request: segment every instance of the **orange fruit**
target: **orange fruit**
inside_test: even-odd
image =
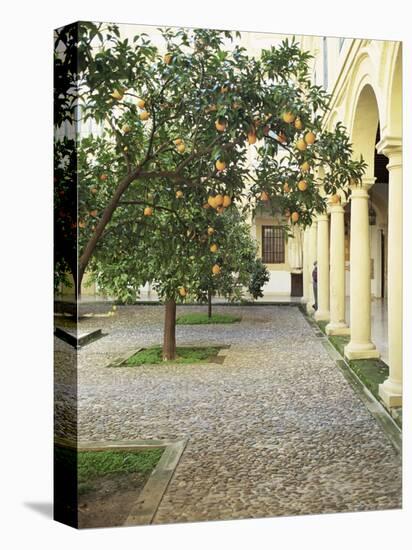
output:
[[[330,199],[333,204],[339,204],[341,202],[341,198],[339,194],[335,194],[331,196],[331,199]]]
[[[223,206],[226,207],[230,206],[230,205],[232,201],[230,196],[226,195],[225,195],[223,199]]]
[[[278,137],[278,141],[282,143],[285,143],[287,140],[286,136],[283,132],[279,132]]]
[[[299,220],[299,216],[298,211],[297,213],[296,211],[292,213],[291,218],[292,222],[295,223]]]
[[[181,145],[179,144],[183,143],[183,140],[181,138],[177,138],[173,141],[175,145]]]
[[[215,200],[216,206],[222,206],[223,204],[224,199],[223,195],[219,194],[215,196]]]
[[[248,133],[247,139],[249,144],[255,144],[257,140],[256,134],[254,133]]]
[[[126,124],[124,126],[123,124],[122,130],[124,134],[125,132],[125,134],[131,131],[132,128],[127,124]]]
[[[212,269],[212,273],[216,275],[220,273],[221,269],[219,265],[215,264],[216,265],[213,265]]]
[[[139,116],[140,120],[144,121],[148,120],[150,116],[148,112],[144,110],[144,111],[141,112]]]
[[[209,196],[208,199],[208,203],[210,207],[215,208],[217,207],[215,206],[218,206],[216,202],[216,200],[214,196]]]
[[[221,93],[227,93],[229,90],[230,89],[226,86],[222,86],[220,90]]]
[[[145,105],[145,101],[142,99],[138,99],[136,102],[137,106],[141,109],[143,109]]]
[[[300,167],[302,172],[308,172],[310,169],[310,165],[308,161],[304,161]]]
[[[97,216],[97,210],[93,210],[89,212],[90,216],[95,217]]]
[[[179,198],[183,198],[183,192],[181,190],[177,190],[175,196],[176,194],[176,198],[181,199]]]
[[[185,144],[183,143],[179,143],[181,144],[177,145],[177,151],[180,153],[184,153],[184,152],[186,148]]]
[[[290,192],[290,188],[287,182],[286,182],[283,187],[283,189],[284,193],[288,193]]]
[[[216,168],[218,171],[222,171],[226,169],[226,163],[223,161],[219,159],[218,159],[215,164]]]
[[[265,201],[265,202],[270,200],[269,194],[265,191],[262,191],[260,195],[260,199],[261,201]]]
[[[85,222],[83,221],[79,221],[78,227],[79,226],[81,228],[85,228],[86,226]]]
[[[100,178],[101,181],[106,181],[108,179],[108,175],[106,174],[101,174],[99,178]]]
[[[287,123],[292,123],[294,122],[296,117],[295,116],[293,113],[289,112],[285,112],[282,117],[284,122]]]
[[[207,202],[205,203],[201,206],[205,209],[211,208],[210,207],[210,206]]]
[[[306,180],[300,180],[298,183],[298,189],[301,191],[305,191],[307,189],[308,185]]]
[[[181,297],[185,297],[187,293],[186,289],[184,287],[180,287],[179,289],[179,293]]]
[[[298,130],[302,130],[303,128],[303,124],[300,118],[298,117],[297,117],[294,124],[296,129]]]
[[[303,151],[307,149],[307,144],[305,140],[304,139],[300,139],[296,142],[295,146],[299,151]]]
[[[226,130],[227,125],[227,121],[224,119],[217,119],[215,122],[215,126],[218,131],[222,132]]]
[[[213,243],[212,245],[211,243],[210,250],[212,253],[216,253],[218,251],[218,247],[217,244]]]
[[[92,194],[96,194],[98,192],[97,188],[93,188],[90,190]]]
[[[310,145],[314,143],[316,139],[316,135],[312,132],[311,131],[307,133],[306,133],[304,137],[305,142]]]
[[[144,212],[143,212],[145,216],[151,216],[153,213],[153,208],[151,207],[145,207]]]
[[[170,53],[166,53],[163,58],[164,63],[166,64],[170,64],[172,60],[172,54]]]
[[[213,227],[208,227],[207,231],[208,235],[212,236],[210,235],[214,234],[215,231]]]

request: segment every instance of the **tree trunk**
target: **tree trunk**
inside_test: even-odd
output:
[[[212,295],[211,290],[208,290],[208,318],[210,319],[212,316]]]
[[[173,300],[167,300],[165,303],[164,335],[163,348],[163,360],[172,360],[176,358],[176,302]]]

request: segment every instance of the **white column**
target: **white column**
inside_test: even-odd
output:
[[[371,339],[371,290],[370,267],[370,243],[368,201],[368,191],[374,182],[375,178],[363,178],[361,185],[351,185],[351,220],[350,243],[350,330],[351,338],[344,351],[346,358],[351,359],[379,358],[380,354]]]
[[[349,329],[345,321],[345,247],[344,224],[344,207],[339,203],[329,202],[329,209],[331,218],[330,241],[330,321],[326,327],[326,333],[329,335],[345,335],[349,334]]]
[[[306,308],[308,313],[312,313],[314,311],[312,307],[315,301],[312,282],[312,273],[314,266],[313,265],[317,258],[317,220],[313,218],[309,231],[308,261],[309,290],[309,300]]]
[[[402,151],[399,140],[394,140],[383,139],[377,146],[379,152],[383,152],[389,159],[388,166],[389,178],[388,231],[388,343],[389,377],[379,387],[379,395],[389,407],[402,406],[402,319],[403,312],[402,289],[403,282],[402,271],[402,222],[403,199],[402,182]]]
[[[318,223],[317,251],[318,283],[318,309],[315,313],[315,320],[329,320],[330,316],[329,307],[329,243],[329,226],[328,213],[318,215],[317,219]]]
[[[301,301],[303,304],[307,304],[310,300],[310,292],[311,274],[309,270],[309,247],[310,231],[309,227],[305,229],[303,236],[303,295]]]

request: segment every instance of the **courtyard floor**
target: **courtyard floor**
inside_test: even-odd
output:
[[[84,319],[80,325],[80,331],[101,328],[108,335],[79,351],[78,380],[79,409],[78,434],[79,440],[160,439],[186,438],[188,443],[155,516],[154,523],[261,517],[399,508],[401,504],[401,462],[385,434],[347,382],[296,306],[251,306],[239,307],[215,306],[215,312],[234,311],[242,316],[242,322],[229,325],[177,326],[177,344],[219,344],[229,346],[223,364],[165,365],[124,368],[105,368],[108,363],[125,352],[161,342],[163,315],[162,306],[120,306],[115,317]],[[63,369],[58,359],[72,353],[68,344],[56,340],[56,389],[60,406],[57,416],[56,435],[70,438],[74,433],[63,414],[75,394],[75,369]],[[187,312],[189,307],[179,307],[178,312]]]

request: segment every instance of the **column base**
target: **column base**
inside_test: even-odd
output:
[[[302,304],[306,304],[308,303],[308,299],[304,296],[302,296],[301,301]]]
[[[336,323],[331,322],[325,327],[325,331],[327,335],[350,335],[350,328],[344,322]]]
[[[402,406],[402,388],[401,384],[391,382],[389,378],[379,385],[379,395],[385,404],[389,408]]]
[[[312,314],[314,311],[314,309],[312,305],[313,301],[312,303],[310,300],[306,303],[306,310],[308,314]]]
[[[351,360],[362,359],[380,359],[380,353],[372,342],[361,344],[349,342],[344,349],[344,355],[347,359]]]
[[[317,310],[314,315],[315,320],[322,321],[329,321],[330,319],[330,313],[329,311],[325,311]]]

